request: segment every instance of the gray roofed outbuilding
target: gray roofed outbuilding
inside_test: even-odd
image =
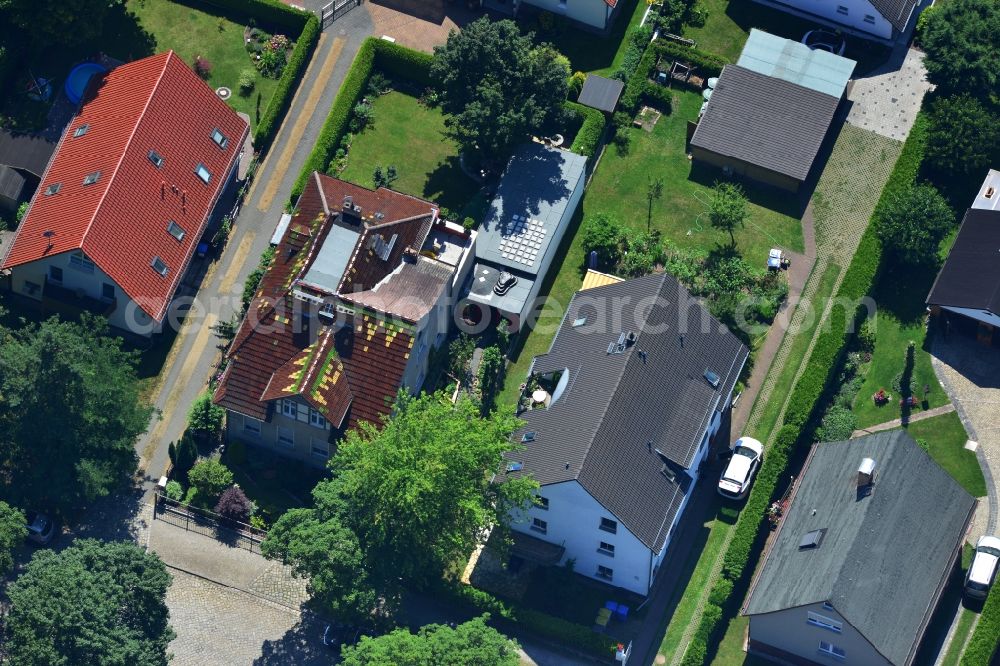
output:
[[[986,310],[1000,316],[1000,220],[1000,211],[970,208],[967,212],[951,250],[927,298],[928,305]]]
[[[910,664],[971,519],[977,502],[903,430],[878,433],[855,440],[816,444],[802,472],[789,509],[750,594],[744,613],[753,616],[827,601],[892,664]],[[858,467],[864,457],[875,459],[877,476],[870,494],[859,493],[856,481]],[[824,535],[818,548],[800,548],[804,534],[825,529]]]
[[[562,393],[555,392],[550,406],[521,414],[527,424],[513,435],[517,442],[525,432],[534,431],[535,439],[509,455],[543,486],[575,479],[649,548],[658,553],[691,482],[688,473],[702,442],[702,436],[732,390],[749,353],[746,347],[670,276],[659,273],[577,292],[568,308],[549,352],[534,359],[531,372],[536,375],[562,372],[566,383]],[[630,331],[636,336],[620,353],[609,353],[609,347]],[[707,369],[718,375],[720,384],[714,388],[704,376]]]
[[[31,173],[41,179],[58,143],[37,136],[14,133],[8,130],[0,130],[0,164],[23,170]]]
[[[737,65],[727,65],[721,75],[691,141],[692,146],[788,176],[801,182],[806,179],[840,103],[839,98],[778,78],[764,75]]]
[[[16,205],[23,197],[26,180],[23,175],[16,170],[6,165],[0,164],[0,202],[6,201]]]
[[[608,113],[613,113],[625,86],[622,81],[607,78],[593,74],[589,74],[586,79],[578,99],[580,104]]]

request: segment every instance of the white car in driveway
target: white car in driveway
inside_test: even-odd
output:
[[[747,495],[757,472],[762,462],[763,452],[763,445],[758,440],[748,437],[740,437],[734,445],[732,455],[720,479],[718,486],[718,493],[724,497],[737,500],[742,499]]]
[[[997,573],[998,563],[1000,563],[1000,538],[992,536],[983,536],[978,541],[973,559],[966,576],[965,587],[965,592],[968,597],[978,599],[985,599]]]

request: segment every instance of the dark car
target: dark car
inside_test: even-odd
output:
[[[27,512],[26,519],[28,531],[28,539],[34,543],[40,545],[46,545],[51,541],[55,534],[55,523],[45,514],[34,512]]]

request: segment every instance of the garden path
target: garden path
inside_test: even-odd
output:
[[[892,420],[865,428],[856,430],[852,433],[851,438],[856,438],[877,432],[901,427],[903,423],[901,419],[897,418]],[[942,406],[917,413],[907,419],[906,424],[920,421],[945,414],[955,411],[954,404],[948,404]]]

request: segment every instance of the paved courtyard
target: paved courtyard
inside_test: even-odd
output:
[[[936,335],[931,350],[933,367],[940,382],[953,402],[971,440],[977,442],[976,453],[984,474],[988,495],[988,503],[977,510],[970,540],[975,541],[980,535],[996,532],[998,520],[998,484],[1000,480],[1000,350],[985,347],[970,338],[953,331],[945,340],[945,335]]]
[[[904,141],[912,127],[925,95],[932,85],[927,82],[922,53],[913,49],[896,48],[886,65],[867,76],[855,79],[849,97],[853,104],[847,118],[848,123],[898,141]]]
[[[364,6],[370,14],[374,36],[389,36],[403,46],[431,53],[435,45],[444,45],[451,30],[459,30],[467,23],[482,15],[482,11],[470,11],[461,3],[445,3],[441,0],[369,0]]]

